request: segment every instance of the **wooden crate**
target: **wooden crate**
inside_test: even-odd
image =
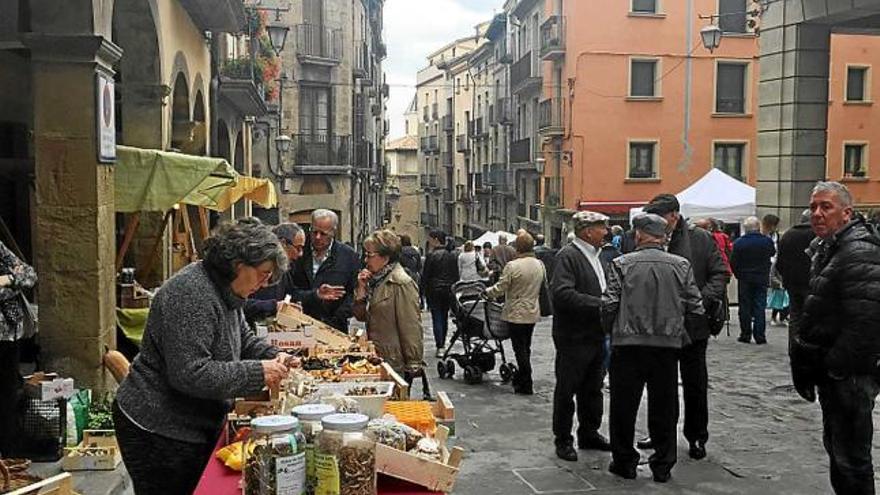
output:
[[[449,431],[448,436],[455,437],[455,408],[447,393],[442,391],[436,393],[437,400],[432,403],[433,412],[438,426],[445,426]]]
[[[464,452],[460,447],[455,447],[449,452],[445,446],[449,431],[446,427],[439,426],[435,439],[440,443],[442,463],[421,457],[377,443],[376,462],[376,468],[378,472],[422,486],[432,491],[451,492],[454,486]]]
[[[121,457],[114,430],[85,430],[83,440],[77,447],[65,448],[65,455],[62,459],[62,469],[66,471],[80,471],[113,470],[121,463]],[[77,455],[77,453],[85,453],[90,455]]]
[[[63,473],[8,493],[7,495],[75,495],[71,475],[68,473]]]

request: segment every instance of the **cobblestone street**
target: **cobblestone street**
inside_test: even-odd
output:
[[[579,451],[578,463],[565,462],[555,457],[551,430],[554,352],[550,332],[550,320],[546,319],[537,326],[533,347],[536,393],[533,397],[515,396],[508,385],[502,385],[496,369],[479,385],[465,385],[459,368],[454,380],[438,380],[430,324],[426,323],[425,344],[433,388],[448,392],[456,407],[457,444],[467,449],[455,493],[488,495],[493,494],[573,493],[582,492],[605,493],[748,494],[830,494],[827,460],[821,441],[821,416],[818,404],[809,404],[799,398],[790,384],[787,351],[787,327],[768,327],[768,346],[737,343],[738,327],[732,321],[728,337],[726,331],[710,342],[708,351],[710,416],[708,458],[695,462],[687,456],[687,442],[680,433],[678,460],[669,483],[662,485],[653,482],[647,465],[640,465],[638,480],[623,480],[606,472],[611,454],[594,451]],[[640,438],[646,431],[644,397],[635,438]],[[608,392],[602,430],[607,435]],[[643,452],[642,463],[647,462],[647,453]],[[422,321],[430,322],[427,312]],[[508,356],[513,356],[507,341]],[[421,391],[415,386],[414,397]],[[880,424],[875,411],[875,425]]]

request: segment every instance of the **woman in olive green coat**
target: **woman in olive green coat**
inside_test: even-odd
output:
[[[421,323],[420,301],[418,287],[399,263],[401,245],[399,237],[389,230],[378,230],[363,242],[367,268],[359,272],[353,309],[354,316],[360,321],[366,322],[368,337],[375,344],[377,353],[399,373],[412,373],[421,369],[423,362],[423,335]]]

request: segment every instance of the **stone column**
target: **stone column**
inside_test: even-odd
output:
[[[757,202],[759,214],[774,213],[780,217],[784,226],[797,223],[800,214],[809,204],[810,192],[816,181],[825,179],[826,170],[825,154],[826,150],[830,38],[829,26],[803,23],[797,16],[802,15],[799,9],[786,2],[777,2],[770,5],[762,20],[759,96]]]
[[[25,40],[32,54],[36,190],[35,257],[39,280],[39,309],[41,340],[46,358],[46,368],[74,377],[78,385],[104,390],[109,383],[101,363],[104,346],[115,347],[115,286],[114,167],[97,162],[96,73],[114,74],[111,67],[121,56],[121,50],[105,38],[93,35],[32,35]]]

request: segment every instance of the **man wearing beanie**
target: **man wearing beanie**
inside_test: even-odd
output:
[[[678,417],[677,360],[679,350],[690,341],[688,327],[704,315],[700,293],[690,263],[684,258],[664,251],[667,223],[663,217],[653,214],[641,214],[633,219],[636,250],[611,262],[607,291],[603,301],[603,323],[611,332],[612,355],[610,374],[610,436],[612,455],[609,471],[624,478],[633,479],[640,456],[633,446],[635,423],[645,384],[648,389],[648,426],[655,450],[648,460],[655,482],[667,482],[677,458],[676,428]]]
[[[722,300],[726,290],[727,270],[720,253],[710,233],[701,228],[688,225],[687,221],[680,213],[680,204],[673,194],[664,193],[656,196],[644,207],[644,211],[663,217],[667,222],[668,252],[686,258],[691,264],[694,278],[702,296],[704,306],[708,308]],[[706,455],[705,445],[708,440],[708,375],[706,363],[706,350],[710,334],[707,320],[703,317],[688,329],[691,343],[679,351],[679,364],[684,400],[684,435],[690,444],[689,455],[695,459],[703,459]],[[649,437],[639,442],[639,448],[649,449],[653,446]],[[625,244],[623,252],[628,252]]]

